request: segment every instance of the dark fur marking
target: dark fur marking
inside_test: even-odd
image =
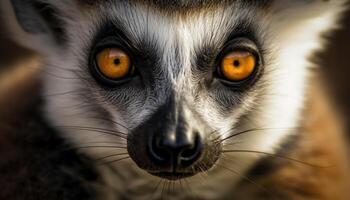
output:
[[[276,158],[269,156],[262,159],[248,172],[248,176],[251,177],[256,177],[254,178],[266,176],[272,173],[273,173],[282,166],[283,166],[289,162],[288,160]],[[275,154],[283,156],[288,154],[291,150],[297,147],[297,145],[299,137],[298,135],[293,135],[286,139],[284,143],[278,149]]]

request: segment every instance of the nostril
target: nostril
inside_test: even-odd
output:
[[[169,139],[165,137],[159,137],[159,135],[154,134],[154,136],[149,139],[148,150],[150,157],[154,162],[162,165],[164,164],[176,166],[181,167],[187,167],[191,165],[196,162],[201,155],[203,147],[203,143],[199,133],[194,131],[193,135],[193,139],[189,140],[185,139],[186,140],[175,140]]]
[[[180,159],[181,165],[185,166],[193,164],[200,156],[202,151],[203,145],[199,133],[195,133],[195,137],[193,145],[189,148],[183,150],[180,154]]]
[[[151,156],[152,159],[156,162],[165,162],[169,160],[171,155],[170,155],[168,151],[164,151],[164,149],[160,147],[160,140],[155,137],[151,137],[149,141],[149,152]]]

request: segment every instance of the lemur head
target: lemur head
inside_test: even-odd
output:
[[[81,0],[11,0],[19,24],[26,33],[19,38],[25,44],[41,52],[44,59],[42,82],[44,89],[45,111],[48,118],[64,137],[77,146],[91,146],[82,150],[95,157],[116,153],[116,148],[125,148],[134,162],[129,162],[130,166],[136,165],[144,171],[163,178],[176,179],[195,175],[201,172],[213,171],[228,162],[242,173],[261,156],[243,151],[257,151],[273,153],[292,135],[296,134],[300,111],[303,105],[309,65],[307,58],[313,50],[320,46],[319,34],[332,27],[343,2],[339,0],[228,0],[217,1],[205,0],[174,1],[150,0],[101,0],[97,1]]]

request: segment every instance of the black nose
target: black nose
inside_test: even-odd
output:
[[[175,97],[169,98],[168,101],[151,115],[148,119],[128,133],[127,140],[127,149],[130,156],[137,166],[151,174],[165,179],[176,180],[187,177],[193,176],[201,172],[208,170],[213,167],[219,157],[221,147],[211,139],[205,131],[211,129],[205,129],[206,125],[195,111],[188,107],[181,99],[176,101]],[[199,123],[203,126],[198,127]],[[199,130],[204,131],[199,133]]]
[[[192,132],[194,133],[183,135],[179,135],[175,133],[165,134],[154,134],[149,143],[148,147],[150,156],[153,161],[161,165],[165,165],[169,166],[174,170],[180,169],[188,167],[192,165],[199,159],[203,149],[203,145],[202,140],[198,132]]]

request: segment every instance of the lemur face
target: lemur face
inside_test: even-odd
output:
[[[25,30],[33,34],[32,39],[46,56],[43,72],[43,82],[46,113],[52,124],[71,142],[79,147],[89,147],[82,150],[97,158],[123,151],[133,160],[127,166],[138,166],[141,170],[163,178],[176,179],[218,170],[221,165],[233,166],[242,173],[259,158],[260,154],[249,154],[248,151],[275,152],[296,130],[305,92],[308,63],[306,59],[319,44],[318,35],[331,26],[341,1],[286,1],[175,1],[168,4],[164,1],[56,1],[50,0],[32,4],[26,1],[12,0],[18,18]],[[31,14],[32,18],[22,19],[26,14]],[[233,181],[233,176],[227,178]]]

